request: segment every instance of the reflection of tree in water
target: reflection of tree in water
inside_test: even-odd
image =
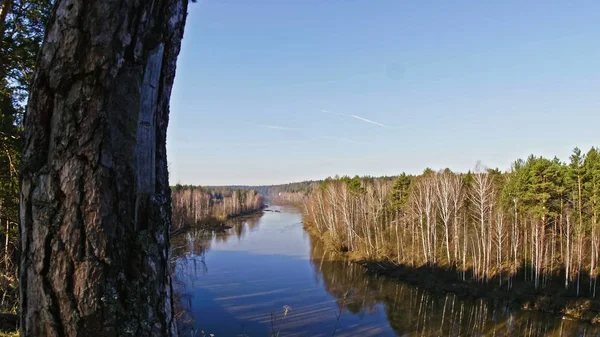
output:
[[[324,251],[320,241],[311,239],[311,261],[315,270],[315,277],[322,280],[326,290],[337,299],[338,305],[343,305],[346,311],[356,314],[366,314],[381,308],[385,310],[390,325],[398,335],[420,336],[600,336],[600,328],[574,321],[564,320],[535,312],[511,311],[507,306],[490,299],[466,300],[451,294],[438,295],[411,285],[399,283],[394,280],[367,275],[361,266],[338,259]]]
[[[259,222],[260,216],[250,216],[246,217],[238,218],[231,219],[228,223],[228,225],[232,226],[232,230],[238,239],[240,239],[248,232],[254,231],[257,227]]]
[[[245,234],[256,229],[261,215],[236,218],[229,220],[227,223],[231,228],[223,232],[208,231],[200,228],[194,227],[171,238],[171,260],[172,279],[174,294],[174,305],[179,329],[182,336],[188,336],[193,335],[194,323],[192,313],[192,295],[187,289],[188,287],[193,288],[196,282],[201,279],[202,275],[208,273],[208,267],[205,261],[205,253],[210,250],[212,242],[227,242],[229,238],[235,235],[238,239],[242,238]],[[198,336],[198,331],[194,333]]]
[[[187,287],[193,288],[194,280],[209,271],[205,261],[205,253],[210,246],[214,233],[204,231],[195,229],[192,229],[184,233],[179,234],[171,239],[172,263],[172,279],[174,295],[174,307],[179,330],[181,335],[194,335],[194,322],[192,312],[192,294],[187,289]]]
[[[232,227],[225,231],[210,231],[197,227],[193,227],[183,233],[179,233],[175,236],[171,238],[171,246],[172,256],[174,260],[198,256],[203,256],[206,251],[210,250],[212,242],[227,243],[231,237],[235,235],[239,240],[249,232],[256,230],[260,219],[260,215],[254,215],[231,219],[227,221],[227,225]]]

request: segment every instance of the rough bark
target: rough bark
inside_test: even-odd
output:
[[[169,110],[169,100],[186,16],[187,0],[58,0],[55,4],[39,59],[25,119],[25,126],[20,219],[21,223],[22,257],[20,264],[21,299],[21,336],[173,336],[177,334],[172,309],[172,289],[169,274],[169,233],[171,209],[166,156],[166,132]]]

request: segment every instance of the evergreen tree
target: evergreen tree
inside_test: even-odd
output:
[[[397,177],[392,186],[391,193],[391,200],[392,208],[395,210],[403,211],[408,201],[410,188],[411,188],[413,177],[404,173],[403,173]]]
[[[174,320],[169,255],[171,215],[171,192],[169,188],[166,155],[166,134],[169,112],[169,103],[187,10],[187,0],[128,1],[104,1],[70,0],[57,2],[48,23],[46,35],[36,66],[24,121],[20,215],[22,251],[19,268],[21,285],[20,327],[22,336],[173,336],[178,334]]]
[[[571,201],[576,212],[578,222],[581,227],[583,226],[583,187],[585,172],[584,162],[585,156],[581,153],[580,149],[576,147],[573,151],[573,153],[570,157],[569,169],[567,179],[572,197],[573,197]]]
[[[598,217],[600,213],[600,154],[597,148],[593,147],[586,154],[583,166],[584,177],[583,190],[583,195],[584,203],[583,205],[593,224],[598,224]]]
[[[1,241],[4,255],[0,268],[3,276],[0,281],[0,295],[2,299],[0,310],[7,311],[15,311],[17,302],[17,286],[15,257],[19,248],[18,231],[18,214],[19,170],[21,163],[21,158],[24,104],[26,102],[35,62],[43,36],[44,24],[50,11],[51,1],[47,0],[3,0],[0,9],[0,232],[3,237]]]

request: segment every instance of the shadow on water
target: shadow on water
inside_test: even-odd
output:
[[[451,294],[443,295],[432,293],[413,285],[404,284],[388,278],[367,275],[361,266],[344,261],[325,251],[318,240],[310,238],[301,228],[300,215],[282,207],[281,212],[266,212],[258,216],[235,219],[227,223],[233,227],[224,233],[212,233],[195,229],[180,234],[172,239],[173,283],[177,298],[178,321],[182,336],[202,336],[192,330],[202,328],[216,336],[272,336],[274,331],[281,331],[280,336],[525,336],[600,336],[600,331],[596,326],[562,319],[537,312],[515,311],[502,303],[484,299],[477,300],[460,298]],[[284,316],[281,309],[288,305],[293,309]]]

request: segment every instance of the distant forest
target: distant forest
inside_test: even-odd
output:
[[[186,226],[193,226],[208,221],[223,221],[229,218],[258,211],[264,207],[264,196],[255,190],[250,190],[227,187],[207,187],[187,185],[177,185],[172,187],[172,205],[173,209],[172,224],[172,230],[176,230]]]
[[[254,186],[250,185],[239,185],[217,186],[207,186],[204,188],[217,191],[225,189],[226,190],[253,190],[264,196],[267,199],[276,202],[290,202],[280,197],[283,195],[290,195],[291,198],[297,199],[297,195],[291,196],[291,194],[307,195],[309,193],[323,181],[321,180],[312,180],[308,181],[296,182],[277,185],[258,185]]]

